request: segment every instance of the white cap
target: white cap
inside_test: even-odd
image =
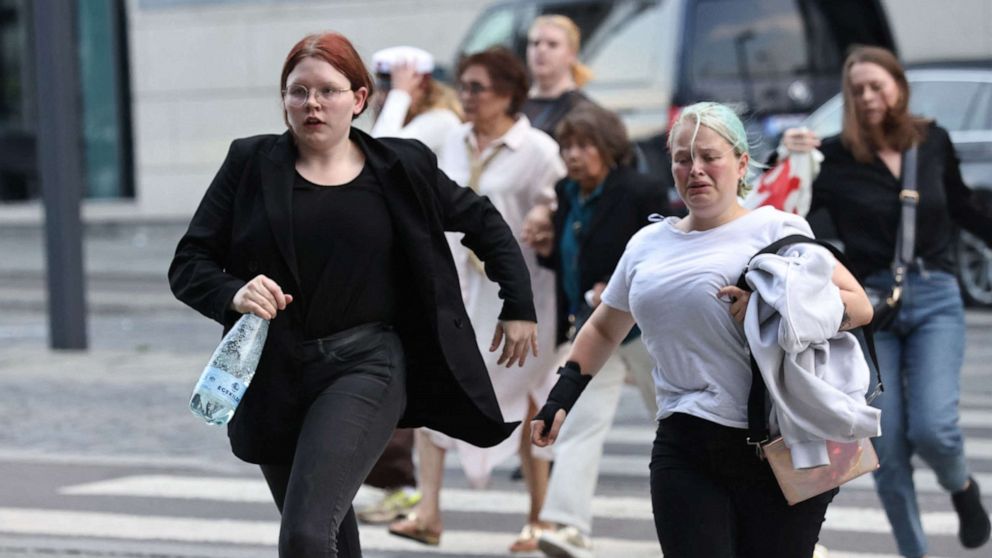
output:
[[[372,60],[373,72],[376,73],[387,74],[391,72],[391,68],[393,64],[400,63],[405,61],[413,65],[417,73],[422,74],[430,74],[434,69],[434,60],[432,55],[428,52],[420,48],[408,46],[398,46],[381,50],[373,54]]]

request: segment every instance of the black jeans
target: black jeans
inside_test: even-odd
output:
[[[310,402],[299,435],[294,457],[291,465],[262,465],[262,471],[282,516],[278,555],[282,558],[312,558],[361,557],[357,522],[351,504],[359,488],[383,450],[404,410],[406,401],[406,376],[404,355],[400,339],[390,327],[379,324],[366,324],[337,333],[329,337],[303,343],[301,347],[303,394]]]
[[[809,558],[812,554],[829,504],[837,493],[836,489],[793,506],[788,505],[768,464],[757,457],[753,448],[746,444],[746,430],[727,427],[686,414],[676,413],[660,421],[653,449],[650,467],[652,504],[656,528],[664,558]]]

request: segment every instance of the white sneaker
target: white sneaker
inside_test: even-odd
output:
[[[538,540],[538,547],[547,556],[553,558],[594,558],[592,540],[573,526],[562,526],[555,529],[546,529],[540,536]]]

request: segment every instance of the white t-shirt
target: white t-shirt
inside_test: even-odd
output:
[[[774,241],[791,234],[813,235],[809,226],[801,217],[763,206],[723,226],[705,231],[682,232],[674,226],[680,219],[673,216],[643,228],[630,241],[602,297],[603,302],[613,308],[632,313],[642,332],[642,339],[655,362],[654,377],[659,420],[679,411],[723,425],[738,428],[747,428],[747,397],[752,380],[743,328],[729,313],[730,302],[719,299],[716,294],[722,287],[735,284],[750,258],[758,251]]]

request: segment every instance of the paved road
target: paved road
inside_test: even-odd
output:
[[[0,236],[0,374],[0,558],[37,556],[221,558],[274,556],[278,517],[256,469],[230,456],[223,430],[200,424],[184,409],[191,387],[219,335],[219,328],[170,299],[162,276],[179,228],[173,227],[108,229],[87,236],[91,350],[85,353],[48,352],[37,234],[26,230]],[[652,428],[637,394],[626,391],[606,448],[602,478],[594,507],[599,557],[660,557],[650,518],[647,467]],[[493,485],[486,491],[472,491],[452,459],[443,496],[446,530],[440,548],[430,548],[388,536],[381,527],[362,528],[363,543],[372,558],[468,556],[502,556],[524,521],[526,506],[522,485],[508,479],[510,462],[494,475]],[[992,313],[968,312],[968,352],[963,378],[962,418],[969,462],[987,493],[986,504],[992,507],[992,334]],[[821,539],[833,558],[879,558],[895,556],[895,546],[868,477],[847,486],[830,509]],[[931,472],[921,465],[916,477],[934,557],[967,558],[985,554],[962,551],[955,540],[956,522],[947,496],[938,490]],[[360,493],[359,503],[375,499],[371,491]]]

